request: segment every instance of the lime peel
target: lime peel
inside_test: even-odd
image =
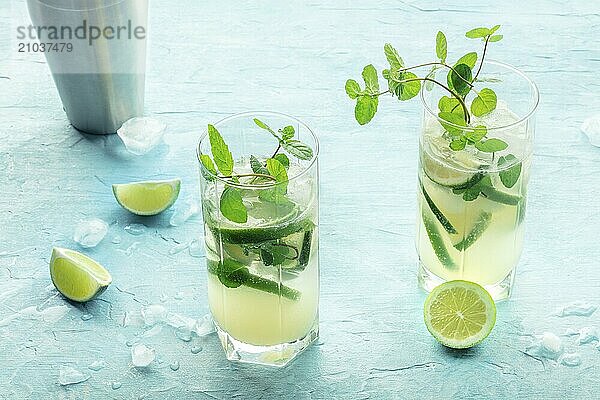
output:
[[[487,337],[494,327],[496,319],[496,308],[493,299],[485,289],[476,283],[461,280],[447,281],[433,289],[425,301],[424,310],[424,318],[427,328],[434,338],[447,347],[458,349],[469,348],[479,343]]]

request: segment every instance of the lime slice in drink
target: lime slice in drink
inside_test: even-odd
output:
[[[112,280],[111,276],[108,271],[92,259],[76,251],[60,248],[53,248],[50,264],[50,273],[53,283],[59,292],[69,299],[78,302],[83,302],[91,300],[103,292],[108,286]]]
[[[472,347],[486,338],[494,327],[496,318],[496,308],[493,300],[487,291],[482,287],[472,282],[458,280],[454,280],[439,285],[430,293],[425,302],[424,309],[424,319],[428,330],[439,342],[448,347],[459,349]]]
[[[484,164],[473,154],[466,151],[454,151],[449,148],[449,142],[441,136],[428,136],[423,140],[426,141],[425,146],[421,153],[421,157],[422,167],[426,175],[433,181],[443,186],[452,187],[460,187],[467,183]]]
[[[112,184],[113,192],[117,201],[123,208],[137,215],[145,216],[156,215],[170,207],[176,200],[179,194],[181,182],[179,178],[174,180],[136,182],[124,184]]]

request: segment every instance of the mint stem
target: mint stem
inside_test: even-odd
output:
[[[421,64],[413,66],[400,69],[399,71],[406,71],[414,69],[421,67],[435,65],[440,65],[450,69],[452,71],[464,82],[468,85],[473,89],[474,85],[469,81],[461,76],[453,67],[445,63],[437,62],[429,62],[427,63]]]
[[[480,73],[482,68],[485,57],[488,44],[489,40],[491,36],[489,34],[486,38],[482,55],[480,63],[477,71],[473,79],[473,82],[476,81],[476,80]]]

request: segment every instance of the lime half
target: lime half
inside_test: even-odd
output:
[[[465,185],[480,169],[484,165],[482,161],[478,160],[476,156],[466,151],[454,151],[449,148],[449,143],[445,138],[438,136],[425,138],[425,148],[421,152],[421,159],[422,167],[426,175],[433,181],[443,186],[454,187]]]
[[[91,300],[103,292],[108,286],[112,280],[111,276],[108,271],[92,259],[76,251],[60,248],[53,248],[50,264],[50,274],[54,285],[60,293],[69,299],[78,302],[83,302]]]
[[[494,327],[496,318],[496,308],[493,300],[487,291],[477,283],[459,280],[454,280],[439,285],[430,293],[425,302],[424,309],[424,319],[428,330],[439,342],[448,347],[459,349],[472,347],[486,338]]]
[[[125,209],[137,215],[146,216],[156,215],[167,209],[176,201],[180,191],[180,187],[181,183],[180,179],[174,179],[170,180],[136,182],[124,184],[113,184],[112,189],[117,202]]]

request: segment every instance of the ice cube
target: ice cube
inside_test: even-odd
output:
[[[123,318],[123,326],[141,326],[145,325],[144,317],[142,316],[140,312],[132,311],[126,311]]]
[[[190,256],[197,258],[202,258],[204,255],[204,247],[202,243],[198,240],[194,239],[190,244],[188,250]]]
[[[90,375],[81,372],[69,366],[61,366],[59,372],[59,384],[64,386],[83,382],[89,379]]]
[[[162,330],[162,325],[154,325],[153,327],[143,332],[141,335],[142,338],[146,338],[155,336],[159,334]]]
[[[50,323],[54,323],[61,319],[68,313],[69,307],[65,305],[61,305],[57,306],[49,307],[43,310],[39,311],[39,317],[45,322]]]
[[[545,332],[540,336],[536,336],[536,339],[527,347],[526,352],[531,355],[552,360],[556,360],[560,355],[563,351],[563,346],[560,338],[553,333],[549,332]]]
[[[580,345],[585,344],[591,343],[595,342],[599,340],[599,336],[598,331],[596,328],[592,327],[584,327],[579,330],[579,337],[578,341]]]
[[[102,360],[97,360],[88,365],[89,370],[98,371],[106,367],[106,363]]]
[[[132,346],[131,351],[132,362],[135,367],[145,367],[152,363],[156,356],[156,351],[152,348],[148,347],[143,344],[136,344]]]
[[[200,353],[203,349],[201,346],[193,346],[190,350],[192,354],[196,354]]]
[[[137,223],[133,223],[131,224],[127,224],[124,228],[125,231],[130,234],[135,236],[139,236],[145,233],[147,227],[143,224]]]
[[[215,332],[215,326],[212,318],[210,314],[205,314],[203,318],[197,321],[193,329],[194,332],[200,337],[205,336],[214,332]]]
[[[76,242],[83,248],[89,248],[94,247],[103,240],[107,233],[109,226],[104,220],[96,218],[80,221],[77,225],[74,232],[73,239]]]
[[[565,305],[557,310],[556,315],[560,317],[573,316],[591,316],[595,312],[598,307],[597,305],[581,301],[576,301],[569,304]]]
[[[582,361],[581,359],[581,355],[578,353],[565,353],[560,359],[561,364],[572,367],[580,365]]]
[[[162,138],[167,127],[165,123],[154,118],[148,117],[134,117],[123,124],[117,131],[118,136],[120,137],[128,151],[136,155],[141,155],[145,154],[158,145]]]
[[[158,323],[164,322],[167,316],[167,312],[166,308],[162,305],[158,304],[152,304],[142,308],[141,313],[144,321],[147,326],[152,326]]]
[[[178,226],[182,225],[189,219],[198,213],[199,209],[197,201],[193,199],[187,199],[179,203],[172,215],[170,219],[170,226]]]
[[[593,146],[600,147],[600,114],[597,114],[586,119],[582,124],[580,129],[588,138],[590,142]]]
[[[197,322],[195,319],[182,315],[174,313],[169,313],[166,320],[167,324],[175,329],[175,335],[180,339],[187,342],[191,340],[192,332]]]
[[[544,349],[553,354],[558,354],[562,352],[562,343],[560,338],[553,333],[549,332],[544,332],[541,339],[541,343]]]

